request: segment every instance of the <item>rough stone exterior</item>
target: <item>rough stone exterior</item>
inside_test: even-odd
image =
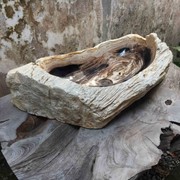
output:
[[[134,102],[142,97],[151,89],[160,82],[161,82],[167,72],[169,66],[172,59],[172,54],[165,43],[161,42],[156,34],[149,34],[145,39],[140,36],[131,34],[115,40],[102,43],[93,48],[89,48],[81,51],[64,55],[45,57],[40,59],[34,63],[30,63],[21,67],[9,71],[7,75],[7,83],[11,91],[12,97],[12,103],[20,109],[29,113],[50,118],[51,119],[56,119],[62,122],[89,128],[102,128],[123,110]],[[90,87],[86,85],[81,85],[73,82],[68,79],[55,76],[48,73],[47,69],[53,67],[72,64],[81,64],[87,61],[90,62],[94,57],[99,56],[105,52],[110,51],[109,47],[117,48],[121,44],[136,43],[143,44],[147,44],[147,47],[151,48],[152,60],[148,67],[144,69],[126,81],[111,86],[103,87]]]

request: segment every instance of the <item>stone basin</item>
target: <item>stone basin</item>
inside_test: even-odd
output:
[[[57,120],[66,123],[80,126],[88,128],[102,128],[123,110],[134,102],[142,97],[151,89],[159,83],[164,78],[172,59],[172,54],[167,45],[159,39],[155,33],[151,33],[144,38],[136,34],[127,35],[121,38],[103,42],[94,47],[71,53],[40,58],[34,63],[30,63],[21,67],[9,71],[7,75],[7,84],[11,91],[12,97],[12,103],[20,109],[29,113]]]

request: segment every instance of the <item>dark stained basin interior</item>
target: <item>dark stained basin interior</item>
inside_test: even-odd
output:
[[[50,71],[50,74],[60,77],[67,77],[72,73],[80,70],[80,66],[82,65],[69,65],[67,66],[59,67],[55,68]]]
[[[88,86],[108,86],[123,82],[127,80],[135,75],[139,72],[146,68],[150,63],[151,61],[151,50],[148,48],[144,46],[136,44],[133,48],[128,47],[124,47],[117,50],[113,50],[108,54],[106,54],[100,57],[96,57],[91,61],[89,61],[79,65],[73,64],[61,67],[57,67],[53,69],[49,72],[51,75],[57,76],[62,78],[66,78],[70,80],[79,84],[84,84]]]

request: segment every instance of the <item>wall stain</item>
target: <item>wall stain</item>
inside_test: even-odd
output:
[[[12,18],[15,13],[12,7],[10,6],[5,6],[4,9],[5,9],[6,15],[8,18]]]
[[[26,23],[24,19],[22,18],[23,19],[19,19],[18,24],[15,25],[14,29],[15,33],[16,31],[19,36],[18,37],[20,38],[22,32],[25,27]]]
[[[3,0],[3,2],[5,5],[8,1],[9,0]]]
[[[148,1],[143,1],[140,3],[133,3],[133,1],[117,0],[110,1],[104,0],[96,1],[98,0],[68,0],[70,1],[58,0],[53,1],[47,0],[42,1],[30,0],[31,1],[21,0],[16,1],[10,0],[2,0],[0,3],[1,12],[0,13],[0,23],[2,27],[0,30],[1,39],[0,40],[0,72],[8,71],[10,69],[1,69],[1,67],[12,67],[9,63],[15,62],[16,66],[32,62],[41,57],[49,55],[65,53],[91,47],[110,38],[114,39],[130,33],[137,33],[141,35],[146,35],[152,32],[156,32],[160,38],[164,40],[170,45],[176,45],[180,37],[179,32],[180,21],[179,20],[179,9],[176,5],[180,3],[180,0],[169,1],[165,3],[154,0],[153,3]],[[12,26],[10,21],[14,21]]]

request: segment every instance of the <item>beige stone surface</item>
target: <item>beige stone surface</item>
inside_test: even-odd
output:
[[[10,0],[8,1],[0,1],[0,68],[0,72],[6,73],[11,69],[30,62],[34,62],[36,59],[44,56],[71,52],[93,46],[108,39],[118,38],[130,33],[136,33],[144,36],[152,32],[156,32],[161,39],[170,45],[176,45],[179,43],[180,35],[180,0],[164,1],[166,0],[150,0],[152,1],[142,0],[135,1],[129,0],[112,0],[69,0],[71,1],[58,0],[28,1]]]
[[[43,116],[63,122],[89,128],[100,128],[104,126],[123,110],[137,100],[144,96],[147,92],[161,81],[167,72],[170,63],[172,59],[172,54],[167,45],[158,38],[156,34],[151,34],[146,37],[146,39],[140,36],[131,34],[121,38],[104,42],[98,45],[93,48],[63,55],[46,57],[37,60],[36,63],[31,63],[10,71],[7,76],[7,82],[12,94],[12,102],[20,109],[39,116]],[[90,87],[85,85],[81,85],[73,82],[68,79],[55,76],[48,73],[52,68],[69,65],[70,64],[82,64],[88,61],[107,52],[112,48],[133,43],[138,43],[147,45],[151,50],[152,57],[150,65],[146,68],[126,81],[107,87]]]

